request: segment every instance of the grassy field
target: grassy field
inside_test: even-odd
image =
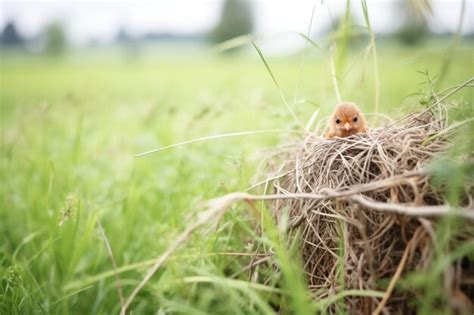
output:
[[[258,56],[255,52],[249,56],[176,58],[147,55],[133,62],[118,57],[74,55],[60,62],[41,57],[4,56],[1,64],[0,223],[0,314],[118,314],[120,306],[112,265],[98,223],[102,224],[120,272],[120,282],[126,296],[136,287],[153,258],[158,257],[203,207],[204,200],[230,192],[244,190],[251,183],[266,148],[271,148],[293,136],[297,126],[287,111],[279,93]],[[298,256],[282,246],[284,241],[276,229],[259,236],[245,205],[239,205],[227,214],[216,230],[197,232],[148,283],[132,304],[133,314],[236,314],[273,313],[277,304],[283,313],[311,313],[299,281],[302,272],[293,267],[271,275],[268,285],[249,284],[249,276],[241,270],[250,262],[246,254],[256,251],[249,241],[258,238],[264,246],[277,248],[279,263],[284,265]],[[440,71],[445,55],[445,45],[428,45],[414,49],[391,46],[379,47],[380,107],[382,113],[395,117],[421,108],[417,101],[419,96],[407,96],[426,88],[424,70],[433,75]],[[285,96],[291,103],[296,99],[295,111],[298,118],[305,124],[316,109],[320,108],[318,120],[327,115],[336,102],[327,57],[311,49],[305,59],[300,81],[300,56],[267,60]],[[361,49],[352,52],[339,76],[342,99],[356,101],[366,113],[374,110],[374,77],[371,58],[365,58]],[[451,56],[451,66],[439,89],[462,83],[473,74],[472,45],[463,44]],[[207,141],[138,158],[134,154],[182,141],[209,135],[264,129],[277,129],[282,131]],[[453,96],[473,104],[472,88]],[[425,312],[433,314],[438,310],[425,307]],[[279,295],[280,289],[291,293]]]

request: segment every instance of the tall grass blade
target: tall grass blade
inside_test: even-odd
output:
[[[212,136],[208,136],[194,139],[176,143],[171,145],[166,146],[156,149],[141,153],[135,155],[135,157],[139,157],[159,152],[165,150],[194,143],[217,139],[232,137],[238,137],[248,135],[260,134],[265,133],[274,133],[291,132],[295,132],[290,130],[270,129],[265,130],[260,130],[240,132],[221,134]]]
[[[221,53],[240,47],[244,46],[250,43],[254,40],[254,36],[250,35],[251,34],[247,34],[241,36],[235,37],[228,40],[220,43],[213,47],[213,51],[216,53]]]
[[[374,79],[374,112],[377,113],[379,112],[380,92],[380,85],[378,65],[378,60],[376,47],[375,40],[375,34],[372,29],[370,21],[369,13],[367,5],[366,0],[361,0],[361,4],[367,28],[370,38],[370,45],[372,53],[373,58],[372,59],[373,63]],[[377,120],[377,116],[376,117]]]
[[[435,87],[439,87],[443,81],[446,76],[448,72],[453,59],[453,55],[455,51],[459,44],[462,32],[464,22],[465,14],[466,2],[467,1],[463,0],[461,5],[461,9],[460,16],[458,22],[457,29],[451,44],[447,48],[436,83]]]
[[[306,40],[305,42],[303,52],[302,51],[300,62],[300,66],[298,78],[295,90],[294,98],[294,102],[293,105],[295,105],[297,101],[302,77],[303,71],[304,60],[307,52],[307,46],[308,42]],[[315,3],[312,10],[310,20],[307,31],[306,36],[308,38],[310,37],[313,20],[316,8],[316,3]]]
[[[295,121],[303,130],[307,131],[302,123],[297,117],[294,112],[289,105],[289,104],[272,71],[267,62],[260,49],[254,40],[252,43],[257,52],[265,66],[273,81],[276,86],[285,105],[288,111]]]

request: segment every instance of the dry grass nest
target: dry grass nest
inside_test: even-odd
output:
[[[297,145],[279,152],[279,162],[271,164],[267,183],[273,185],[273,194],[261,199],[271,199],[273,212],[278,221],[283,214],[288,216],[290,228],[299,231],[304,267],[313,299],[319,300],[348,289],[385,291],[383,298],[353,296],[345,298],[345,305],[349,313],[362,314],[378,313],[387,314],[416,312],[409,301],[417,293],[409,289],[396,290],[396,284],[402,274],[412,271],[427,270],[434,256],[435,235],[439,217],[454,214],[466,217],[465,224],[471,227],[460,234],[453,241],[474,242],[474,227],[473,186],[466,187],[462,207],[454,210],[445,203],[443,187],[432,185],[432,178],[426,170],[427,163],[450,147],[450,130],[446,119],[426,110],[408,116],[380,128],[370,130],[367,134],[329,140],[313,135],[309,136]],[[444,270],[444,280],[438,284],[444,288],[453,313],[471,314],[473,304],[468,300],[474,296],[474,262],[462,256]],[[329,308],[328,313],[335,313],[337,309]]]
[[[177,248],[186,242],[194,231],[210,222],[218,222],[234,202],[245,201],[258,213],[253,201],[270,200],[272,212],[277,221],[287,222],[291,241],[300,239],[303,267],[308,279],[309,289],[315,301],[330,301],[335,294],[346,292],[343,305],[327,304],[326,314],[340,313],[342,306],[348,314],[407,314],[418,313],[414,302],[419,290],[406,283],[401,289],[397,286],[402,275],[411,272],[434,270],[428,282],[443,288],[444,298],[428,301],[442,305],[447,303],[454,314],[473,314],[472,298],[474,294],[474,263],[472,252],[474,245],[474,185],[471,181],[465,184],[461,205],[456,207],[448,205],[445,199],[446,187],[435,185],[427,167],[433,159],[449,149],[454,128],[448,124],[446,108],[438,102],[429,109],[413,114],[364,134],[327,140],[313,134],[294,144],[283,146],[269,154],[265,170],[265,180],[252,186],[249,190],[265,184],[265,192],[270,186],[274,193],[257,195],[241,192],[232,193],[209,201],[206,210],[200,214],[155,261],[150,269],[122,306],[120,313],[124,315],[138,293]],[[258,252],[246,269],[258,277],[257,266],[263,264],[276,268],[271,262],[272,254]],[[448,240],[441,244],[437,242],[437,230],[446,218],[449,222],[454,217],[463,218],[452,222],[457,223],[448,234]],[[435,256],[445,252],[445,247],[464,250],[438,261],[437,269],[432,266]],[[472,162],[474,153],[465,158]],[[431,110],[438,104],[436,114]],[[364,296],[353,292],[366,292]],[[455,90],[467,85],[469,81]],[[425,285],[424,290],[431,290]]]

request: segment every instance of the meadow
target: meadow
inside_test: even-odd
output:
[[[0,314],[103,314],[120,313],[120,303],[113,266],[105,242],[110,242],[125,297],[136,287],[149,266],[203,209],[205,201],[233,191],[244,191],[255,179],[259,165],[267,150],[298,136],[298,127],[285,107],[280,92],[286,97],[299,119],[306,124],[315,110],[319,109],[318,121],[329,115],[336,100],[327,56],[309,46],[304,58],[299,55],[266,59],[281,89],[277,89],[256,51],[241,55],[167,56],[151,52],[131,61],[120,54],[73,54],[61,60],[36,56],[2,55],[0,90],[1,125],[0,164],[1,183],[0,226]],[[264,285],[253,283],[244,269],[255,249],[251,241],[257,239],[269,247],[285,240],[277,232],[259,236],[247,206],[239,203],[230,210],[216,228],[198,230],[183,248],[179,249],[147,284],[134,301],[130,309],[133,314],[270,314],[279,310],[282,314],[311,313],[299,283],[283,281],[280,273],[271,274],[269,282]],[[393,118],[421,108],[419,91],[438,90],[465,82],[473,75],[472,43],[462,43],[453,53],[446,55],[447,42],[436,42],[412,49],[388,43],[378,47],[378,68],[380,88],[380,112]],[[338,66],[339,88],[343,99],[354,101],[366,112],[374,112],[374,75],[371,58],[364,55],[364,47],[356,48]],[[253,130],[273,130],[269,132],[205,141],[138,158],[135,154],[179,142],[205,136]],[[431,86],[426,79],[439,73],[447,57],[450,61],[449,69],[439,86]],[[466,101],[472,117],[473,90],[465,89],[451,98]],[[299,254],[282,247],[278,261],[284,264]],[[444,309],[426,304],[423,309],[426,314],[442,313]],[[297,267],[289,271],[296,279],[303,278]],[[373,125],[375,116],[368,116]],[[429,294],[436,295],[436,286]]]

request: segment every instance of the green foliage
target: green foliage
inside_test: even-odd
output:
[[[254,25],[251,2],[245,0],[227,0],[223,2],[220,21],[213,31],[210,33],[210,37],[214,42],[219,43],[233,38],[251,33]]]
[[[17,265],[11,265],[13,266],[8,267],[4,272],[3,278],[8,286],[13,288],[18,286],[21,284],[22,278],[19,268]]]
[[[10,46],[19,46],[23,44],[24,43],[24,39],[21,35],[17,30],[15,23],[11,21],[10,21],[5,24],[5,25],[0,36],[0,43],[1,45]]]
[[[45,43],[45,52],[52,56],[59,56],[65,53],[67,46],[67,38],[63,27],[61,23],[58,22],[47,25],[44,31]]]
[[[445,154],[438,156],[429,168],[434,177],[434,184],[444,188],[446,192],[446,199],[452,206],[466,206],[468,196],[472,195],[474,187],[474,141],[472,137],[466,135],[474,135],[474,120],[472,104],[467,101],[460,101],[456,104],[452,104],[449,110],[453,126],[458,127],[454,129],[453,144]]]
[[[400,41],[402,43],[409,46],[418,44],[428,35],[429,31],[427,23],[422,11],[418,7],[414,5],[414,1],[410,0],[401,0],[399,3],[399,13],[403,20],[403,24],[401,28],[397,33],[397,37]]]

